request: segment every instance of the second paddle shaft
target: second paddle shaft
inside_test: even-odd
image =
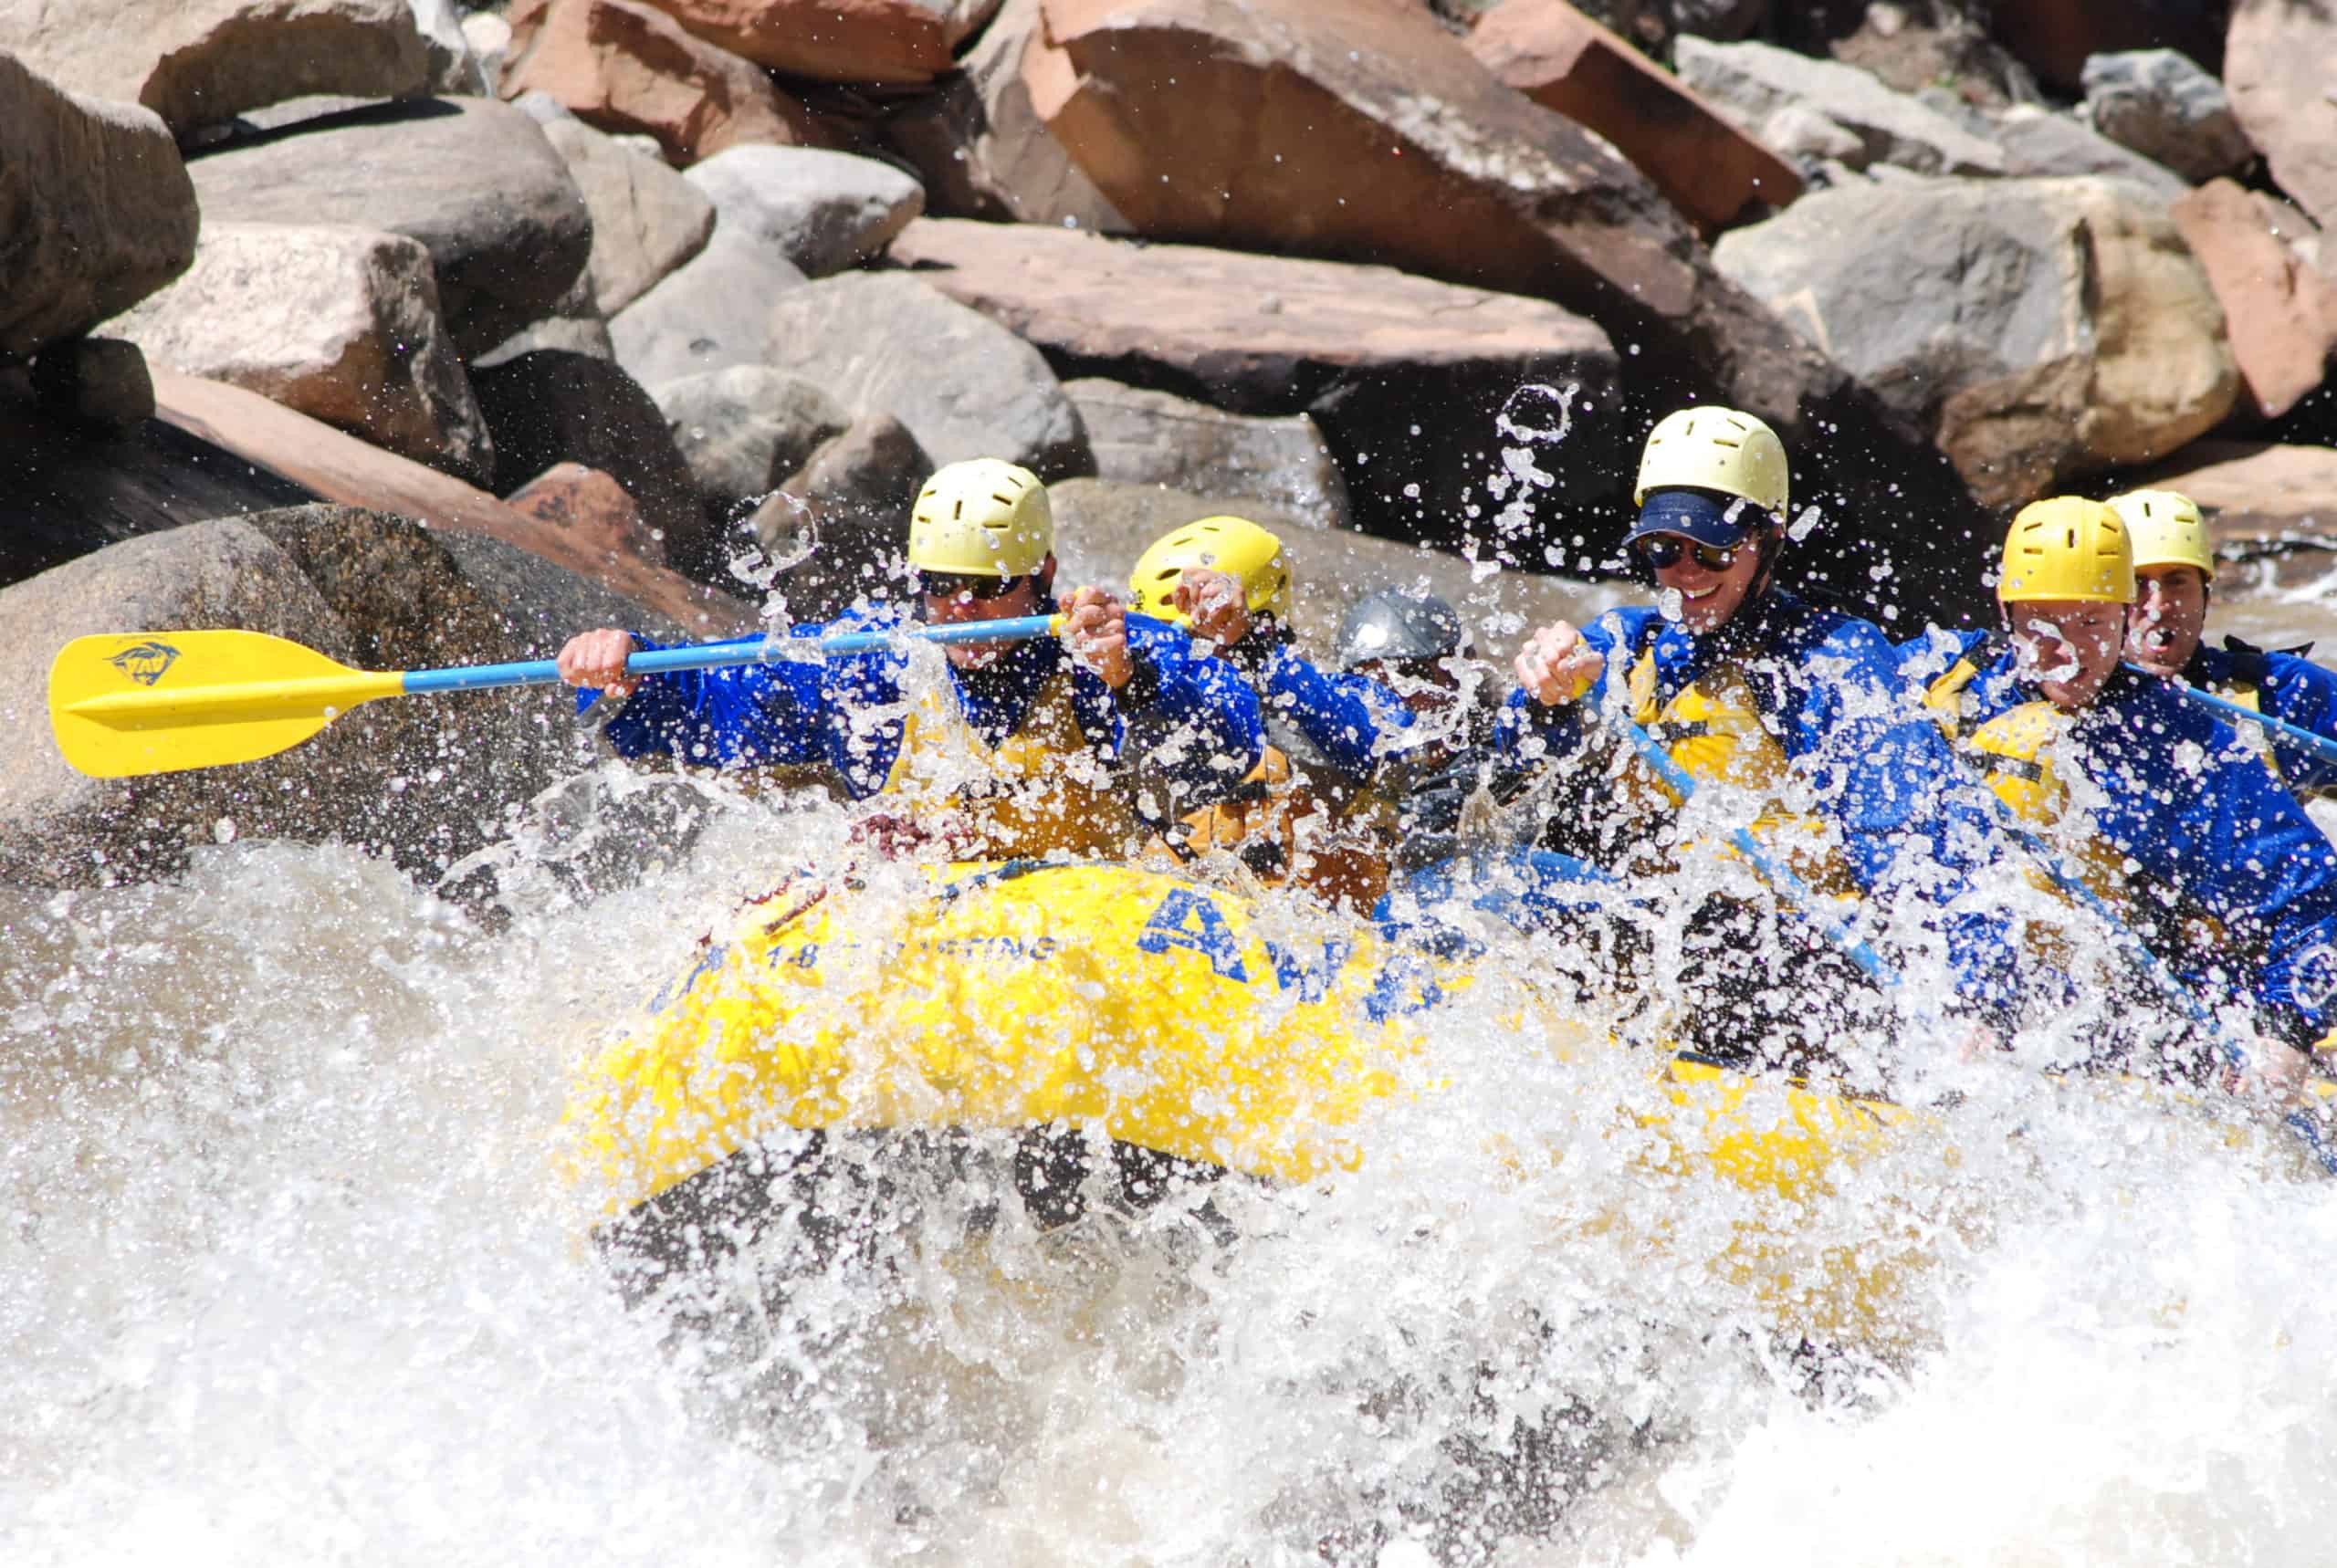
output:
[[[1052,634],[1060,624],[1060,616],[1036,616],[939,625],[917,625],[837,635],[823,639],[755,638],[638,653],[627,658],[626,674],[638,675],[782,661],[793,653],[849,654],[914,641],[946,644],[1029,640]],[[561,679],[555,661],[541,660],[405,673],[403,690],[409,694],[500,688],[559,683]]]

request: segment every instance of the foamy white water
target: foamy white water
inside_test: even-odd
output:
[[[1185,1204],[1042,1234],[1014,1209],[973,1240],[931,1212],[887,1235],[881,1270],[808,1280],[746,1366],[621,1306],[550,1158],[569,1071],[761,877],[833,834],[827,821],[730,802],[690,849],[635,883],[594,894],[550,873],[589,831],[523,848],[504,869],[518,913],[490,932],[352,852],[268,846],[212,851],[183,883],[12,904],[0,977],[0,1561],[15,1563],[1284,1563],[1347,1562],[2008,1563],[2315,1562],[2337,1527],[2337,1318],[2325,1306],[2337,1207],[2279,1150],[2233,1152],[2210,1124],[1996,1069],[1939,1068],[1969,1102],[1837,1197],[1787,1215],[1716,1183],[1651,1177],[1611,1114],[1650,1092],[1628,1058],[1561,1064],[1519,1048],[1494,983],[1437,1024],[1433,1092],[1389,1103],[1364,1172],[1301,1194],[1218,1188],[1229,1244]],[[1930,1258],[1890,1314],[1897,1347],[1880,1360],[1795,1358],[1701,1261],[1752,1221],[1790,1222],[1797,1249],[1915,1247]]]

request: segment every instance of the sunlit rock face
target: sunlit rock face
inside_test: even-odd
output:
[[[11,214],[5,298],[0,305],[0,349],[19,355],[85,331],[168,283],[193,261],[199,219],[193,187],[167,129],[150,111],[75,95],[11,57],[0,57],[0,119],[14,153],[0,170],[0,197]]]
[[[953,50],[997,8],[998,0],[653,0],[687,31],[737,55],[788,75],[836,82],[898,85],[923,83],[951,68]]]
[[[1931,444],[1764,304],[1719,272],[1690,225],[1604,140],[1505,88],[1422,7],[1385,0],[1329,8],[1285,0],[1234,7],[1199,0],[1043,0],[1043,51],[1025,64],[1037,111],[1135,232],[1150,238],[1391,265],[1438,278],[1550,300],[1598,324],[1629,364],[1623,388],[1631,417],[1648,422],[1694,398],[1724,402],[1769,419],[1793,448],[1809,495],[1829,497],[1832,509],[1891,517],[1892,593],[1967,593],[1977,555],[1969,534],[1970,497]],[[1843,592],[1871,594],[1875,562],[1826,558]]]
[[[229,142],[194,160],[190,168],[206,220],[308,225],[350,223],[407,235],[427,248],[436,278],[443,319],[462,353],[480,354],[556,307],[585,269],[592,249],[592,217],[564,162],[529,116],[510,105],[472,99],[383,105],[305,120],[294,128]]]
[[[41,0],[13,0],[0,7],[0,47],[75,91],[141,105],[156,113],[180,137],[204,125],[227,121],[243,111],[313,93],[389,99],[423,93],[429,85],[431,59],[408,0],[79,0],[62,6]]]
[[[1978,183],[1898,180],[1815,193],[1776,220],[1726,235],[1715,254],[1734,278],[1787,314],[1908,417],[1923,421],[1976,492],[1999,504],[2028,499],[2079,474],[2161,457],[2216,425],[2234,405],[2240,382],[2214,291],[2169,217],[2107,181],[2072,180]],[[1871,237],[1855,247],[1827,242],[1847,233]]]
[[[824,144],[825,134],[802,103],[777,89],[754,64],[690,34],[663,11],[627,0],[519,0],[509,12],[512,34],[500,91],[514,99],[532,91],[545,92],[603,131],[652,135],[670,162],[682,166],[733,145],[750,143]]]
[[[1619,412],[1620,358],[1598,327],[1547,301],[1441,283],[1382,267],[1237,254],[1188,246],[1137,246],[1064,231],[927,219],[910,225],[893,251],[922,277],[1039,344],[1062,374],[1104,374],[1252,415],[1310,413],[1343,464],[1349,513],[1363,526],[1399,538],[1496,545],[1488,481],[1499,472],[1490,422],[1521,382],[1550,381],[1573,388],[1579,420],[1567,435],[1573,503],[1587,507],[1613,494],[1612,473],[1630,442]],[[1459,412],[1476,438],[1457,443],[1430,438],[1437,421]],[[1543,539],[1504,541],[1536,566]]]
[[[488,427],[440,319],[435,273],[424,245],[403,235],[347,226],[215,222],[206,226],[188,273],[108,326],[109,332],[137,343],[152,358],[188,373],[229,382],[365,437],[373,444],[474,482],[491,483],[496,465]]]
[[[2235,113],[2249,141],[2263,153],[2279,188],[2324,227],[2337,222],[2337,100],[2331,99],[2330,61],[2337,56],[2337,19],[2327,8],[2282,3],[2279,0],[2239,0],[2232,14],[2224,77]]]
[[[2323,249],[2318,230],[2300,211],[2277,198],[2218,179],[2175,204],[2171,214],[2209,278],[2224,310],[2228,336],[2244,381],[2244,412],[2266,419],[2278,419],[2324,382],[2332,353],[2337,351],[2337,283],[2321,269],[2315,252]]]
[[[1802,191],[1803,178],[1782,157],[1723,117],[1672,75],[1562,0],[1505,0],[1467,35],[1470,50],[1504,82],[1553,110],[1602,135],[1655,183],[1670,201],[1708,234],[1736,221],[1747,211],[1784,208]]]

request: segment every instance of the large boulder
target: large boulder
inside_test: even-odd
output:
[[[1858,152],[1840,160],[1855,170],[1881,162],[1923,173],[1992,175],[2003,172],[2002,150],[1950,117],[1890,88],[1864,69],[1833,61],[1814,59],[1757,41],[1726,45],[1685,37],[1678,44],[1678,67],[1683,81],[1757,133],[1781,110],[1815,111],[1858,140]]]
[[[1099,479],[1124,483],[1155,485],[1189,493],[1223,496],[1272,506],[1316,528],[1341,528],[1349,524],[1347,488],[1330,445],[1311,415],[1257,416],[1231,413],[1192,400],[1099,378],[1082,378],[1064,383],[1087,429]]]
[[[0,54],[0,125],[9,154],[0,161],[0,210],[7,214],[5,289],[0,292],[0,354],[32,354],[49,343],[77,336],[134,304],[183,271],[194,258],[199,221],[194,191],[169,132],[152,112],[121,103],[81,98],[31,72],[19,61]]]
[[[804,285],[770,308],[770,367],[815,382],[855,414],[882,412],[898,418],[938,465],[983,455],[1022,464],[1048,480],[1091,472],[1093,460],[1078,414],[1037,349],[983,314],[957,302],[917,278],[899,273],[852,273]]]
[[[388,99],[427,91],[430,59],[407,0],[0,0],[0,49],[76,92],[141,105],[153,111],[181,138],[201,125],[228,120],[244,110],[312,93]]]
[[[1040,27],[1040,0],[1007,0],[953,72],[931,91],[902,104],[883,124],[887,143],[917,167],[926,190],[926,211],[938,215],[1062,225],[1110,234],[1127,234],[1129,225],[1050,131],[1034,110],[1025,64],[1044,71],[1050,58],[1034,40]]]
[[[494,473],[493,442],[463,367],[445,340],[429,254],[415,239],[357,227],[215,223],[205,227],[194,266],[183,277],[113,321],[107,329],[176,370],[243,386],[390,450],[474,482],[487,482]]]
[[[739,146],[702,161],[689,170],[686,178],[710,200],[722,226],[772,249],[811,278],[824,277],[878,256],[900,228],[922,212],[924,193],[917,181],[888,162],[845,153],[808,148]]]
[[[2083,74],[2086,118],[2107,138],[2170,168],[2192,183],[2202,183],[2237,170],[2254,157],[2254,150],[2239,125],[2224,86],[2186,57],[2168,48],[2095,55],[2086,62]]]
[[[2235,114],[2251,143],[2265,155],[2272,176],[2283,192],[2325,228],[2337,223],[2337,99],[2332,98],[2332,82],[2337,79],[2337,11],[2327,5],[2286,0],[2235,0],[2223,74]]]
[[[586,758],[569,692],[557,687],[371,703],[336,718],[317,737],[271,758],[122,779],[93,779],[70,770],[49,739],[41,711],[48,664],[67,643],[94,628],[134,629],[165,643],[176,629],[231,627],[286,637],[359,669],[428,668],[545,656],[551,637],[587,624],[631,624],[676,636],[682,630],[654,612],[493,540],[439,534],[402,518],[337,507],[311,507],[199,524],[115,546],[0,591],[0,606],[13,634],[0,649],[0,716],[26,740],[0,762],[0,881],[47,888],[99,885],[174,873],[194,846],[259,838],[352,842],[388,855],[428,882],[501,832],[508,814]]]
[[[0,491],[0,588],[116,542],[194,523],[314,500],[310,490],[162,420],[151,417],[124,428],[101,426],[33,396],[12,376],[0,379],[0,447],[8,452],[8,485]]]
[[[434,529],[496,538],[654,609],[697,636],[720,636],[750,622],[752,616],[737,601],[601,537],[587,538],[550,527],[478,488],[386,452],[240,388],[158,369],[154,379],[159,417],[250,464],[267,468],[324,500],[428,520]]]
[[[853,414],[818,384],[761,366],[741,365],[661,384],[655,392],[672,435],[709,511],[725,519],[763,497],[801,469],[823,444],[851,428]]]
[[[2246,412],[2260,419],[2277,419],[2323,382],[2337,344],[2337,286],[2314,265],[2321,236],[2303,214],[2275,199],[2218,179],[2175,204],[2171,214],[2209,278],[2224,311],[2229,338],[2242,379]]]
[[[1494,75],[1535,101],[1606,137],[1708,235],[1734,225],[1751,210],[1782,208],[1801,193],[1803,179],[1784,159],[1715,111],[1674,76],[1564,0],[1504,0],[1468,35],[1468,47]]]
[[[897,85],[922,84],[950,69],[955,47],[978,29],[996,8],[999,0],[654,0],[687,31],[728,51],[785,74],[834,82]]]
[[[1725,235],[1715,251],[1721,266],[1748,289],[1773,303],[1905,415],[1929,427],[1978,495],[1995,503],[2022,502],[2075,476],[2161,457],[2216,425],[2232,408],[2240,384],[2218,304],[2205,275],[2165,212],[2112,182],[2079,179],[1987,183],[1907,180],[1815,193],[1773,221]]]
[[[618,361],[644,386],[653,387],[685,377],[739,365],[764,364],[773,350],[770,307],[777,298],[807,283],[804,274],[768,246],[719,225],[701,252],[609,320],[609,330]]]
[[[647,557],[704,580],[714,567],[689,471],[666,434],[665,423],[655,401],[620,365],[603,359],[554,350],[538,350],[474,373],[474,384],[497,444],[497,489],[510,491],[556,465],[573,461],[609,474],[624,486],[663,545],[662,552]]]
[[[519,0],[509,14],[512,35],[501,78],[501,91],[511,99],[535,90],[549,93],[589,123],[610,132],[648,134],[657,141],[667,161],[679,166],[741,143],[823,144],[827,138],[815,118],[800,101],[779,90],[754,65],[689,34],[661,10],[628,0]]]
[[[1454,544],[1490,527],[1485,481],[1501,472],[1493,419],[1520,383],[1539,381],[1574,389],[1579,421],[1567,445],[1573,497],[1587,505],[1611,498],[1625,475],[1637,433],[1619,413],[1619,356],[1600,329],[1546,301],[1469,289],[1373,267],[1251,256],[1188,246],[1133,245],[1065,231],[924,219],[907,228],[892,252],[927,282],[994,318],[1040,347],[1061,375],[1105,377],[1253,415],[1310,414],[1338,457],[1355,521],[1377,532]]]
[[[1547,299],[1592,320],[1635,352],[1628,388],[1640,419],[1695,398],[1719,400],[1771,420],[1804,463],[1809,493],[1889,512],[1901,521],[1884,593],[1968,597],[1976,558],[1965,537],[1971,501],[1932,448],[1780,319],[1720,274],[1687,222],[1603,139],[1504,87],[1415,0],[1253,0],[1239,6],[1205,0],[1042,0],[1046,74],[1030,68],[1034,108],[1123,215],[1144,236],[1386,264],[1475,287]],[[1346,463],[1359,517],[1387,527],[1409,497],[1380,493],[1384,465],[1365,477]],[[1875,593],[1875,563],[1842,558],[1842,589]],[[1415,524],[1450,531],[1462,520],[1424,507]],[[1450,483],[1422,486],[1422,497],[1457,499]]]
[[[303,121],[284,131],[230,141],[189,162],[205,222],[347,225],[405,235],[427,247],[435,271],[443,315],[460,353],[481,353],[557,305],[587,266],[592,242],[591,218],[565,164],[533,119],[506,103],[467,99],[383,105]]]
[[[598,310],[610,314],[619,312],[702,249],[714,228],[715,208],[704,193],[665,164],[570,116],[543,120],[544,134],[565,162],[591,215],[592,236],[588,270]]]

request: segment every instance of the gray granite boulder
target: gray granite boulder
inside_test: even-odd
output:
[[[937,465],[984,455],[1022,464],[1050,480],[1092,471],[1093,458],[1079,414],[1038,350],[1014,333],[906,273],[852,273],[815,282],[783,296],[770,308],[770,366],[817,383],[854,413],[888,412],[907,427]]]
[[[924,192],[917,180],[884,161],[810,148],[741,144],[694,163],[685,178],[710,199],[723,227],[772,248],[810,277],[824,277],[878,256],[901,228],[923,211]]]
[[[83,332],[139,301],[183,272],[194,259],[199,219],[195,193],[169,131],[152,112],[128,104],[77,96],[0,54],[0,131],[9,153],[0,160],[0,209],[7,214],[5,289],[0,292],[0,351],[23,354]]]
[[[406,235],[428,249],[437,279],[443,314],[459,352],[481,353],[555,308],[586,267],[592,246],[592,218],[564,162],[532,118],[506,103],[465,98],[380,105],[307,120],[280,131],[231,141],[192,160],[189,166],[206,222],[342,224]]]
[[[618,361],[646,387],[733,366],[766,363],[772,351],[771,308],[775,299],[805,284],[804,274],[770,247],[719,225],[701,252],[609,319],[609,329]]]
[[[430,58],[406,0],[0,0],[0,49],[75,91],[152,110],[180,138],[202,125],[228,120],[244,110],[309,94],[327,93],[381,99],[427,91]]]
[[[1678,68],[1682,78],[1756,136],[1764,136],[1768,120],[1781,110],[1815,110],[1858,139],[1860,152],[1841,160],[1856,169],[1884,162],[1920,172],[1991,175],[2003,172],[2000,149],[1909,95],[1897,92],[1863,69],[1755,42],[1722,44],[1685,36],[1678,41]]]
[[[194,266],[184,277],[110,323],[108,329],[173,369],[247,388],[392,451],[471,481],[485,482],[494,472],[493,444],[468,380],[439,321],[437,291],[428,253],[417,240],[356,227],[215,223],[207,225]]]

